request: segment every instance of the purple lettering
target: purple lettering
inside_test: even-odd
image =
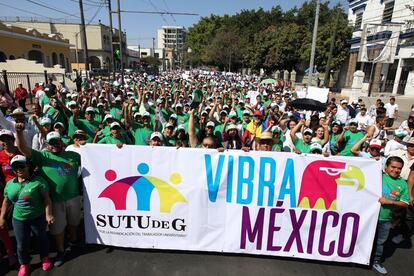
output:
[[[330,215],[333,219],[332,224],[332,228],[336,227],[338,224],[339,218],[339,214],[335,212],[331,211],[328,211],[323,214],[320,236],[318,250],[321,255],[326,256],[331,256],[334,252],[335,245],[335,241],[331,241],[329,244],[328,250],[326,252],[324,249],[326,234],[327,230],[326,230],[328,222]]]
[[[275,218],[277,214],[278,213],[282,213],[286,210],[285,209],[279,208],[272,208],[270,211],[270,215],[268,231],[267,250],[270,251],[280,251],[282,247],[273,245],[273,238],[274,232],[276,232],[280,230],[282,228],[278,226],[275,226]]]
[[[243,206],[242,216],[241,235],[240,249],[245,249],[246,247],[246,235],[248,236],[249,242],[253,243],[256,239],[257,236],[257,241],[256,248],[257,250],[261,250],[262,242],[263,230],[264,218],[264,214],[265,208],[260,208],[258,212],[256,221],[254,225],[253,230],[252,228],[250,219],[249,208],[245,206]]]
[[[359,224],[360,218],[358,214],[354,213],[345,213],[342,217],[339,237],[338,244],[338,255],[341,257],[348,257],[352,256],[354,251],[358,235]],[[345,244],[345,237],[348,220],[348,219],[352,219],[353,223],[352,229],[351,240],[349,246],[348,252],[346,254],[344,251],[345,247],[344,242]]]
[[[309,229],[309,234],[308,238],[307,251],[308,254],[312,254],[313,250],[313,245],[315,233],[316,224],[317,220],[317,211],[313,210],[312,209],[311,217],[311,221]]]
[[[297,220],[295,210],[291,209],[289,210],[291,221],[292,227],[292,231],[284,249],[285,252],[289,252],[294,241],[296,241],[297,247],[299,253],[304,253],[303,248],[301,240],[300,231],[300,229],[303,223],[306,216],[308,210],[305,209],[301,211],[299,218]]]

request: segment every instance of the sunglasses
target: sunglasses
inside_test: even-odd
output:
[[[23,169],[26,167],[26,164],[22,163],[20,163],[12,165],[12,169],[14,170]]]

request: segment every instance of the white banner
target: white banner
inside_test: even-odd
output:
[[[378,200],[381,194],[381,170],[379,162],[361,158],[327,158],[311,155],[304,156],[288,153],[229,151],[222,153],[212,150],[158,147],[125,146],[120,150],[114,145],[95,145],[89,144],[82,148],[82,162],[85,187],[84,199],[86,242],[125,247],[227,252],[285,256],[320,260],[368,264],[372,247],[379,210]]]

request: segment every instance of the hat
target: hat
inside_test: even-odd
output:
[[[72,138],[75,138],[75,136],[80,136],[87,137],[86,133],[82,130],[77,130],[73,133]]]
[[[174,128],[174,125],[170,123],[167,123],[164,128],[166,128],[170,127]]]
[[[72,99],[78,96],[78,94],[76,93],[72,93],[71,96]]]
[[[22,85],[22,82],[18,82],[18,85]]]
[[[354,124],[358,125],[358,120],[354,118],[350,120],[349,121],[349,126],[350,124]]]
[[[142,117],[150,117],[150,113],[146,111],[142,114]]]
[[[3,130],[0,130],[0,137],[4,135],[11,136],[9,137],[14,137],[13,132],[10,131],[5,129],[1,129]]]
[[[185,133],[186,129],[185,126],[181,124],[182,125],[178,125],[177,130],[179,131],[180,130],[184,130]]]
[[[245,115],[249,115],[250,116],[251,115],[249,110],[244,110],[242,114]]]
[[[21,155],[17,155],[13,157],[10,162],[10,165],[13,165],[15,163],[22,163],[26,164],[27,162],[27,160],[25,156]]]
[[[182,109],[183,105],[180,103],[178,103],[174,106],[177,108],[181,107]]]
[[[370,149],[371,148],[375,148],[380,149],[382,148],[382,144],[380,140],[378,139],[372,139],[369,144]]]
[[[177,114],[171,114],[169,118],[172,119],[176,119],[176,121],[178,117]]]
[[[227,128],[227,131],[232,129],[236,129],[237,130],[238,129],[236,125],[234,124],[229,124]]]
[[[318,152],[322,153],[322,148],[321,144],[315,142],[311,144],[310,147],[310,151],[311,153],[315,151],[320,151]]]
[[[213,121],[209,121],[206,125],[208,127],[213,127],[214,128],[215,127],[215,123]]]
[[[262,133],[260,137],[260,140],[271,140],[273,139],[273,135],[270,131],[266,131]]]
[[[310,133],[312,135],[313,134],[313,130],[309,128],[305,128],[307,129],[304,129],[303,134],[308,133]]]
[[[16,108],[11,114],[11,116],[21,115],[25,115],[24,111],[22,111],[24,110],[20,108]]]
[[[408,145],[409,144],[413,144],[414,146],[414,137],[411,137],[407,142],[406,144]]]
[[[223,105],[223,109],[227,109],[225,108],[229,109],[229,106],[227,105]]]
[[[85,111],[87,112],[91,112],[95,113],[95,109],[94,108],[90,106],[91,107],[87,107]]]
[[[237,117],[237,113],[235,111],[231,111],[229,114],[229,117],[232,118]]]
[[[332,124],[332,125],[336,125],[341,126],[342,125],[340,121],[336,120],[337,121],[333,121]]]
[[[54,131],[53,131],[49,133],[48,133],[46,137],[46,142],[48,143],[52,140],[56,139],[61,140],[61,137],[59,133]]]
[[[68,104],[69,107],[73,106],[77,106],[78,105],[76,101],[70,101]]]
[[[253,116],[258,117],[262,117],[262,113],[258,110],[255,110],[253,114]]]
[[[138,116],[142,116],[141,113],[137,112],[136,111],[133,115],[134,118]]]
[[[122,100],[121,96],[117,96],[115,99],[115,101],[122,101]]]
[[[201,115],[207,114],[209,113],[205,110],[204,109],[201,113]]]
[[[163,137],[161,133],[159,132],[153,132],[150,137],[150,140],[152,140],[157,137],[162,141],[163,139]]]
[[[277,103],[273,102],[270,104],[271,109],[272,108],[273,108],[277,106]]]
[[[273,126],[271,129],[271,131],[273,134],[278,133],[282,132],[281,131],[281,129],[277,126]]]
[[[39,123],[41,126],[48,125],[50,125],[52,123],[50,118],[45,117],[41,119]]]
[[[402,129],[396,129],[394,132],[394,136],[396,136],[400,138],[405,137],[407,135],[408,135],[407,131],[406,131]]]
[[[227,111],[225,110],[221,110],[220,113],[220,115],[223,114],[227,115]]]
[[[113,119],[113,116],[110,114],[106,114],[104,117],[103,122],[105,122],[109,119]]]
[[[110,124],[110,129],[112,129],[116,127],[117,127],[121,128],[120,124],[118,122],[114,122]]]
[[[347,104],[349,102],[346,100],[341,100],[340,104],[342,105],[343,104]]]
[[[56,122],[53,127],[56,128],[58,126],[62,126],[60,127],[65,128],[64,124],[60,122]]]

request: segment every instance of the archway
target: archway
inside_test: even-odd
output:
[[[58,57],[56,53],[54,51],[52,54],[52,66],[59,64],[58,63]]]
[[[43,57],[43,53],[37,50],[32,50],[28,52],[28,58],[29,60],[33,60],[39,63],[43,63],[44,62]]]
[[[61,68],[65,68],[65,58],[63,53],[60,53],[59,56],[59,64],[63,67]]]
[[[89,62],[91,65],[91,69],[101,69],[101,62],[99,58],[95,56],[91,56],[90,58],[89,56]]]
[[[0,51],[0,62],[6,62],[7,56],[5,55],[6,54]]]

